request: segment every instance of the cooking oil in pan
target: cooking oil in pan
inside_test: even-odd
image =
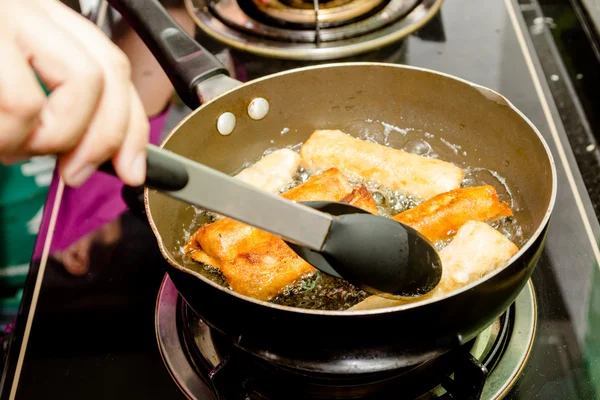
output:
[[[367,120],[353,121],[340,129],[345,132],[364,140],[400,149],[417,155],[445,160],[456,160],[467,155],[461,146],[448,141],[441,136],[424,131],[410,128],[404,129],[379,121]],[[344,280],[316,271],[290,286],[271,301],[276,304],[294,307],[321,310],[341,310],[348,309],[366,298],[368,293]],[[353,187],[364,183],[376,202],[378,211],[382,216],[391,217],[420,204],[421,199],[382,187],[372,182],[350,182]],[[496,171],[455,162],[466,172],[461,187],[491,185],[496,188],[500,200],[508,203],[514,211],[518,211],[518,202],[504,178]],[[518,216],[491,223],[491,225],[520,247],[525,243],[523,228],[518,221]],[[229,287],[225,279],[217,268],[200,264],[184,256],[184,266],[225,287]],[[195,219],[189,227],[189,232],[193,232],[202,225],[216,220],[218,216],[203,210],[197,210]],[[300,167],[292,180],[281,192],[289,190],[307,181],[312,175]],[[451,239],[434,243],[439,251],[452,240]],[[235,173],[253,165],[258,159],[244,163]],[[298,152],[302,143],[287,147]],[[278,149],[270,148],[264,152],[263,156]]]
[[[278,296],[271,301],[276,304],[302,308],[325,310],[344,310],[349,308],[363,300],[368,296],[368,293],[342,279],[323,274],[318,271],[310,274],[296,284],[292,285],[287,288]]]

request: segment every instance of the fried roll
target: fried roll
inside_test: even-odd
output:
[[[261,230],[228,218],[224,218],[216,222],[202,226],[190,239],[185,249],[187,255],[197,261],[218,268],[234,291],[261,300],[269,300],[278,295],[287,286],[293,283],[315,269],[296,254],[281,238]],[[286,198],[297,201],[326,200],[339,201],[351,193],[352,188],[338,169],[329,169],[323,173],[312,177],[303,184],[282,194]]]
[[[464,174],[463,170],[451,163],[410,153],[389,147],[357,139],[338,130],[316,130],[301,148],[302,165],[310,172],[320,171],[332,167],[339,169],[350,181],[372,181],[394,190],[426,200],[434,196],[460,187]]]
[[[415,207],[392,217],[394,219],[415,229],[432,242],[446,239],[455,234],[460,227],[470,220],[486,222],[490,222],[513,215],[512,211],[506,202],[500,202],[494,187],[488,186],[461,188],[437,195]]]
[[[372,295],[348,310],[364,310],[398,306],[424,300],[441,298],[481,278],[494,270],[504,267],[518,251],[518,247],[501,233],[484,222],[474,221],[469,221],[460,228],[451,242],[444,248],[440,252],[443,270],[440,282],[433,290],[425,295],[399,300],[394,300]]]

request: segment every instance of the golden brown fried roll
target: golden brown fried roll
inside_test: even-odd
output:
[[[289,183],[291,182],[293,177],[297,171],[301,160],[299,154],[289,149],[280,149],[264,156],[250,167],[244,169],[233,177],[235,178],[271,193],[277,193]],[[223,217],[218,214],[214,214],[218,219]]]
[[[501,233],[484,222],[474,221],[469,221],[460,228],[452,241],[440,251],[440,256],[444,270],[441,282],[436,288],[436,296],[443,296],[481,278],[488,273],[498,268],[505,266],[508,262],[519,250],[517,246]]]
[[[266,232],[228,219],[226,224],[220,226],[216,229],[207,229],[204,235],[196,236],[202,247],[189,255],[192,259],[211,265],[219,269],[232,289],[236,292],[261,300],[269,300],[276,296],[287,286],[309,273],[315,271],[313,267],[296,254],[283,240],[276,236]]]
[[[458,188],[464,176],[464,171],[458,167],[448,162],[409,153],[404,151],[357,139],[338,130],[316,130],[301,148],[302,165],[310,172],[318,171],[333,167],[338,168],[348,179],[357,181],[362,180],[376,182],[391,189],[399,191],[426,200],[436,195]]]
[[[339,201],[341,201],[362,209],[376,215],[378,215],[377,205],[372,195],[364,185],[360,185],[354,189],[351,193]]]
[[[286,287],[305,275],[314,271],[314,267],[307,263],[288,247],[283,240],[276,236],[245,224],[228,218],[224,218],[216,222],[202,226],[190,239],[185,249],[186,254],[195,260],[218,268],[234,291],[261,300],[270,300],[278,294]],[[331,169],[319,175],[313,176],[303,184],[283,194],[288,199],[298,201],[325,200],[339,201],[351,192],[351,187],[339,170]]]
[[[432,298],[441,298],[481,278],[492,271],[505,266],[518,251],[518,247],[502,234],[484,222],[474,221],[468,221],[458,231],[456,235],[450,243],[439,252],[443,268],[442,277],[435,289],[423,296],[402,300],[393,300],[376,296],[371,296],[348,310],[363,310],[390,307],[417,302]]]
[[[211,238],[205,242],[202,248],[208,247],[211,254],[218,254],[225,255],[213,246],[222,246],[223,251],[229,248],[234,252],[238,241],[253,233],[256,228],[228,218],[224,218],[217,221],[200,227],[190,238],[184,250],[186,254],[198,249],[199,241],[202,237]],[[352,191],[352,187],[339,170],[332,168],[322,173],[313,176],[304,183],[294,188],[283,193],[282,196],[290,200],[299,201],[329,200],[334,201],[339,201]],[[215,266],[217,265],[201,260],[204,259],[208,260],[207,255],[197,255],[196,253],[194,260]],[[216,233],[214,238],[210,236],[211,232]]]
[[[440,194],[413,208],[399,214],[392,218],[417,230],[432,242],[445,239],[455,234],[458,229],[469,220],[489,222],[514,215],[506,202],[500,202],[493,186],[479,186],[457,189]]]
[[[262,158],[250,167],[243,170],[234,177],[251,185],[272,193],[276,193],[291,181],[299,166],[301,160],[299,154],[289,149],[280,149],[262,157]]]
[[[322,173],[311,177],[304,183],[283,193],[282,196],[290,200],[299,201],[313,201],[322,200],[339,201],[346,195],[352,191],[352,187],[340,171],[335,168],[330,168]]]

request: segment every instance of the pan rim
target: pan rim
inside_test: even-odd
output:
[[[416,66],[378,62],[336,62],[291,69],[255,79],[228,90],[192,111],[174,127],[168,135],[164,138],[159,147],[163,148],[172,136],[178,131],[180,127],[202,110],[206,106],[243,87],[249,86],[267,80],[304,71],[331,68],[363,67],[370,66],[414,70],[439,76],[465,84],[477,90],[488,99],[507,106],[529,125],[540,141],[547,155],[551,172],[552,187],[550,199],[543,218],[530,238],[509,261],[506,265],[459,289],[441,298],[432,298],[408,304],[367,310],[347,310],[339,311],[306,309],[280,305],[257,299],[235,292],[215,283],[196,272],[183,268],[169,256],[150,212],[150,207],[148,197],[149,192],[147,188],[144,189],[144,203],[147,217],[160,249],[163,256],[174,268],[200,279],[221,291],[257,305],[271,308],[281,311],[313,315],[347,317],[359,315],[374,315],[392,313],[422,307],[448,299],[467,291],[492,278],[511,265],[526,252],[539,238],[549,224],[555,204],[557,195],[557,174],[555,161],[548,144],[537,127],[532,123],[530,119],[505,97],[496,91],[454,75],[443,72]]]

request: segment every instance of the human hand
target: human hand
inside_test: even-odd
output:
[[[0,0],[3,11],[0,18],[0,162],[11,163],[34,155],[57,154],[61,176],[69,186],[79,186],[106,160],[111,159],[118,176],[127,184],[133,186],[141,185],[144,181],[146,165],[145,145],[148,141],[149,123],[141,102],[130,80],[130,65],[127,58],[98,27],[56,0]],[[53,93],[46,97],[34,74],[35,72]]]

